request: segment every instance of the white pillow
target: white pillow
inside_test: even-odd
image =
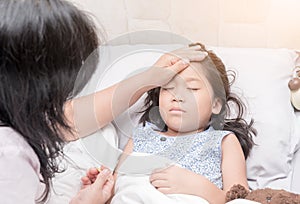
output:
[[[247,171],[250,186],[255,189],[265,187],[282,188],[290,190],[292,171],[292,163],[293,155],[296,150],[295,142],[300,140],[296,134],[295,130],[295,114],[290,102],[290,92],[287,85],[294,67],[297,56],[295,52],[285,49],[266,49],[244,48],[225,48],[215,47],[213,49],[222,60],[228,69],[236,70],[237,74],[236,82],[234,85],[235,90],[239,92],[247,100],[248,106],[248,118],[253,117],[255,121],[255,126],[258,132],[257,137],[253,139],[257,145],[253,148],[251,155],[247,161]]]
[[[256,145],[253,149],[247,163],[249,183],[252,188],[262,188],[267,186],[275,188],[283,188],[289,190],[291,181],[291,162],[299,139],[296,135],[295,130],[295,114],[290,102],[290,94],[287,84],[295,64],[297,55],[292,51],[285,49],[236,48],[231,48],[211,47],[223,61],[227,69],[235,70],[237,75],[233,90],[243,97],[246,101],[248,108],[247,119],[253,117],[255,121],[255,126],[258,132],[258,136],[254,138]],[[93,88],[97,84],[95,89],[101,89],[124,78],[133,71],[146,67],[151,66],[157,59],[161,55],[160,51],[168,51],[180,47],[180,45],[122,45],[109,47],[109,63],[104,62],[106,69],[106,73],[96,73],[91,83]],[[142,98],[137,104],[115,120],[115,124],[119,135],[121,135],[120,142],[121,148],[125,145],[128,138],[131,134],[132,129],[137,123],[138,116],[135,110],[140,110],[142,102]]]
[[[294,135],[298,135],[298,140],[295,141],[295,145],[296,145],[298,151],[296,152],[293,160],[293,174],[292,178],[291,191],[292,191],[296,193],[300,194],[300,181],[299,183],[300,177],[300,149],[300,142],[299,138],[300,134],[300,111],[298,112],[296,112],[296,116],[295,129],[296,134]]]

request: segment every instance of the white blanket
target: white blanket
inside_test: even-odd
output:
[[[160,192],[151,185],[149,181],[149,176],[144,176],[132,175],[134,176],[126,175],[122,175],[117,178],[115,189],[115,195],[112,200],[111,204],[122,204],[126,203],[135,204],[190,204],[210,204],[204,199],[196,196],[183,194],[169,194],[167,195]]]
[[[115,194],[111,202],[111,204],[154,204],[210,204],[206,200],[200,197],[191,195],[183,194],[164,194],[160,192],[151,185],[149,181],[149,176],[141,176],[133,175],[135,176],[126,175],[118,176],[115,186]],[[260,203],[244,199],[237,199],[226,203],[229,204],[260,204]]]
[[[164,194],[160,192],[151,184],[149,180],[149,176],[153,170],[160,168],[164,168],[171,165],[174,165],[174,162],[164,158],[154,155],[149,155],[151,154],[133,152],[130,156],[127,157],[118,170],[119,174],[115,184],[115,194],[110,204],[123,204],[127,203],[132,204],[210,204],[206,200],[200,197],[192,195],[182,194]],[[259,204],[256,202],[250,201],[243,199],[238,199],[230,202],[227,204]]]
[[[87,170],[92,167],[99,167],[103,164],[106,166],[115,166],[117,156],[115,151],[110,147],[115,147],[117,150],[117,140],[115,128],[110,124],[100,130],[96,133],[86,138],[72,142],[65,146],[64,150],[66,157],[60,162],[60,167],[65,169],[65,171],[61,173],[57,173],[53,179],[53,185],[51,191],[50,197],[46,204],[65,204],[69,203],[72,198],[77,194],[81,187],[81,177],[85,175]],[[91,149],[88,153],[86,149],[87,148]]]
[[[149,203],[161,204],[184,204],[186,203],[191,204],[195,203],[200,204],[208,204],[208,202],[201,198],[196,196],[180,194],[165,195],[156,190],[150,183],[148,176],[137,176],[137,172],[142,173],[139,175],[148,175],[154,169],[169,166],[172,162],[153,156],[144,158],[147,155],[139,153],[134,155],[139,155],[143,158],[135,157],[128,157],[125,163],[124,162],[120,171],[129,173],[129,175],[123,175],[118,177],[115,187],[115,195],[112,201],[113,204],[145,204]],[[47,204],[66,204],[72,199],[79,190],[81,186],[80,178],[85,174],[87,169],[93,167],[101,165],[97,160],[103,161],[108,166],[110,161],[116,161],[114,154],[103,154],[103,152],[95,153],[93,158],[82,145],[82,141],[75,141],[66,146],[65,151],[68,158],[72,158],[72,162],[65,161],[61,164],[66,165],[67,169],[65,172],[56,175],[56,176],[53,180],[53,190]],[[100,131],[98,136],[87,138],[91,144],[97,147],[101,147],[104,142],[102,141],[103,137],[113,146],[116,141],[114,129],[111,125],[109,125]],[[227,203],[234,204],[258,204],[255,202],[239,199]],[[96,148],[100,151],[108,152],[108,148]]]

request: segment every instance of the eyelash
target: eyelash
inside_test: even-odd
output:
[[[174,87],[164,87],[166,88],[161,88],[161,89],[166,91],[174,89]],[[201,88],[187,88],[188,90],[195,91],[199,90]]]
[[[166,90],[172,90],[174,88],[172,87],[163,87],[160,89],[168,91]]]
[[[199,90],[201,88],[187,88],[188,90],[195,91]]]

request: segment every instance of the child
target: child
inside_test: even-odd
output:
[[[211,51],[206,50],[204,45],[200,44],[203,51],[208,52],[208,57],[200,63],[191,63],[191,66],[181,72],[167,84],[149,91],[145,101],[145,107],[140,121],[141,125],[135,129],[132,137],[125,148],[125,153],[137,152],[160,156],[176,162],[178,166],[172,166],[166,169],[154,172],[150,177],[151,184],[159,191],[165,194],[188,194],[200,197],[213,204],[225,203],[225,192],[235,184],[240,184],[248,188],[246,174],[245,161],[253,145],[252,136],[257,133],[252,126],[253,120],[249,124],[242,118],[244,107],[242,102],[230,92],[230,85],[223,62]],[[169,201],[149,187],[149,191],[142,190],[147,187],[140,178],[129,177],[125,178],[119,177],[116,182],[116,194],[111,203],[177,203],[192,203],[193,201],[182,198],[174,197]],[[125,174],[129,172],[142,173],[137,171],[138,166],[145,165],[150,162],[150,158],[144,163],[138,162],[137,166],[131,168],[125,161],[131,158],[126,156],[121,159],[118,170]],[[236,105],[235,117],[230,116],[230,103]],[[131,187],[139,182],[143,187]],[[195,203],[204,202],[196,199]],[[129,178],[137,179],[132,182]]]

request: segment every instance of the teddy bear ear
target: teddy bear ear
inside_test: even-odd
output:
[[[300,66],[296,66],[294,70],[293,71],[293,78],[300,78]]]
[[[295,91],[299,89],[300,89],[300,78],[294,78],[290,80],[288,84],[289,88],[291,91]]]

